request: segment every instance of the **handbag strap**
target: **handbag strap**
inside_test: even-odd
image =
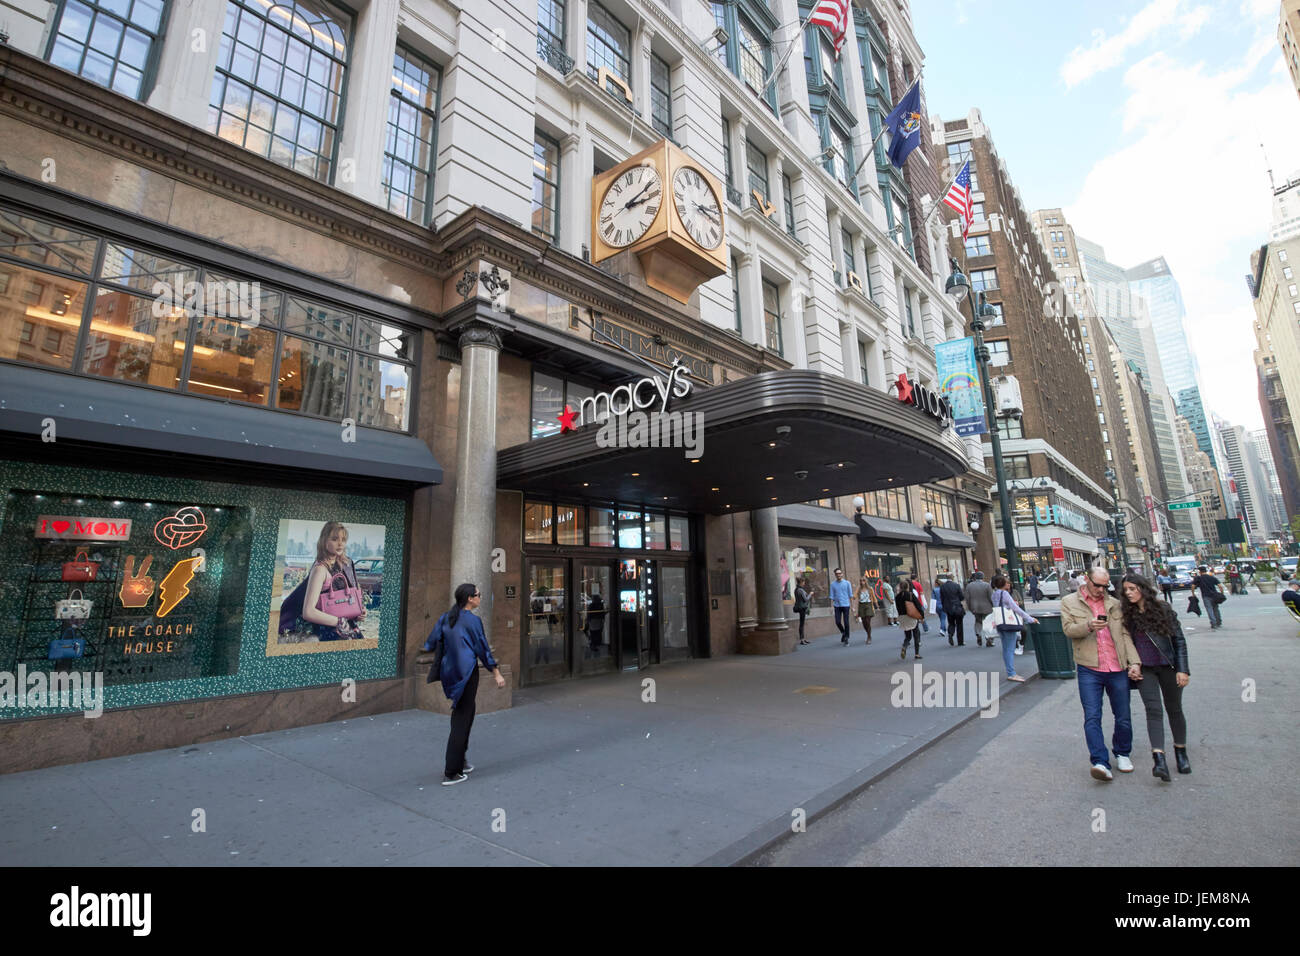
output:
[[[85,563],[90,563],[89,556],[85,549],[79,549],[74,557],[74,563],[84,560]]]
[[[84,596],[81,589],[74,589],[69,593],[68,600],[74,600],[73,595],[76,595],[76,600],[84,600]]]

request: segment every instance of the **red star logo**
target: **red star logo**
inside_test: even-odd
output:
[[[907,403],[913,402],[913,386],[908,380],[905,372],[900,373],[896,385],[898,391],[899,401]]]
[[[574,421],[576,413],[566,404],[562,413],[557,418],[561,425],[561,433],[577,430]]]

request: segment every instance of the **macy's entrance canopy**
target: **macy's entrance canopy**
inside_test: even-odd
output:
[[[604,436],[623,440],[611,447],[602,447],[602,427],[596,424],[499,450],[497,487],[537,495],[634,502],[710,514],[738,512],[953,477],[968,470],[964,447],[948,424],[887,394],[827,373],[807,370],[782,370],[763,373],[671,400],[669,414],[691,415],[700,433],[687,433],[694,450],[677,447],[633,447],[643,437],[628,429],[605,429]]]

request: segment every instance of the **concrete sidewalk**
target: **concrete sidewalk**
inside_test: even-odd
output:
[[[683,865],[737,863],[790,829],[793,808],[802,808],[812,820],[977,714],[976,708],[895,708],[890,702],[894,672],[913,673],[913,662],[899,660],[901,632],[878,627],[871,647],[858,630],[849,649],[827,636],[785,657],[736,657],[688,662],[516,692],[513,709],[477,717],[469,753],[477,769],[466,783],[440,787],[448,718],[417,710],[0,777],[0,804],[6,809],[0,861],[4,865]],[[975,646],[949,647],[932,617],[922,650],[924,670],[995,672],[1002,695],[1022,686],[1002,680],[1001,650]],[[1033,652],[1015,659],[1026,676],[1035,673]],[[654,679],[655,702],[642,701],[644,679]],[[200,815],[207,830],[192,832]]]

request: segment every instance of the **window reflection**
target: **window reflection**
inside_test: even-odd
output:
[[[81,360],[81,371],[130,382],[172,389],[178,388],[184,358],[189,322],[183,310],[173,309],[156,318],[152,312],[156,300],[100,287],[96,294],[90,329]]]

